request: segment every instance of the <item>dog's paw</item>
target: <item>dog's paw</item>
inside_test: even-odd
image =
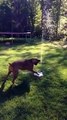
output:
[[[43,73],[42,72],[38,72],[33,74],[35,75],[33,76],[42,77],[43,77]]]

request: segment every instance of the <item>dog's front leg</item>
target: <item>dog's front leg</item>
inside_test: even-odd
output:
[[[33,70],[31,71],[34,75],[34,73],[38,74],[39,73]]]
[[[13,77],[12,84],[14,85],[16,79],[18,75],[18,70],[14,70],[16,71],[13,71]]]

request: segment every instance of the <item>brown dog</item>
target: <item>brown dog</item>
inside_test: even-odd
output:
[[[40,60],[33,58],[31,59],[30,59],[22,61],[16,61],[10,64],[9,65],[8,75],[7,73],[4,83],[6,82],[8,76],[12,73],[13,74],[13,78],[12,83],[14,84],[16,78],[17,78],[19,70],[27,70],[34,73],[38,73],[37,72],[33,70],[35,64],[36,66],[40,61]]]

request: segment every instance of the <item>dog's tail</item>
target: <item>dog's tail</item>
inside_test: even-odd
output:
[[[13,64],[9,63],[9,67],[10,66]]]

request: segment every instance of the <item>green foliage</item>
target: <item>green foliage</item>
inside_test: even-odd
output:
[[[62,34],[67,35],[66,29],[67,27],[67,0],[64,0],[64,3],[63,0],[61,6],[61,10],[60,23],[59,30],[60,34]]]
[[[6,46],[0,46],[0,85],[1,85],[3,78],[7,72],[8,64],[15,60],[20,59],[30,58],[33,57],[42,58],[43,61],[35,68],[39,71],[43,71],[44,76],[41,78],[37,78],[27,73],[20,71],[20,73],[17,79],[16,84],[17,82],[17,87],[12,87],[14,88],[10,89],[11,81],[11,75],[7,80],[3,94],[0,91],[0,120],[22,120],[62,120],[66,120],[67,110],[67,71],[66,67],[67,65],[66,61],[67,59],[66,55],[67,53],[66,49],[64,49],[57,43],[58,44],[52,43],[35,43],[37,44],[29,45],[31,44],[18,45],[10,46],[12,47]],[[30,91],[23,91],[26,90],[28,86],[29,90]],[[20,86],[22,83],[22,87]],[[12,89],[12,93],[11,91]]]

